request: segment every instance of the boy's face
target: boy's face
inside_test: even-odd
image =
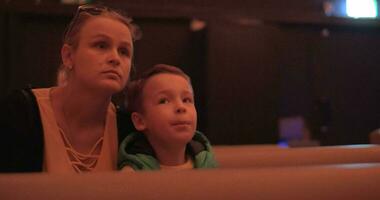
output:
[[[196,129],[197,121],[197,115],[194,103],[193,90],[189,82],[183,77],[178,75],[167,73],[163,73],[152,76],[148,79],[143,90],[143,105],[143,113],[139,113],[140,119],[140,126],[136,126],[137,130],[144,132],[149,140],[153,144],[164,145],[164,147],[177,146],[182,146],[189,142],[193,136]]]

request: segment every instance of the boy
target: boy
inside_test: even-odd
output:
[[[165,169],[177,170],[199,168],[213,168],[217,166],[216,162],[213,155],[210,144],[205,136],[196,130],[197,120],[197,115],[194,103],[194,97],[190,79],[182,70],[173,66],[159,64],[148,70],[138,79],[128,84],[127,91],[127,109],[131,114],[132,121],[137,131],[130,134],[122,141],[119,150],[118,165],[119,169],[128,170],[167,170]]]

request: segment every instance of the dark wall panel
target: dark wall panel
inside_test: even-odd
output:
[[[318,70],[315,72],[317,91],[320,96],[326,96],[330,101],[332,108],[331,131],[325,134],[331,134],[335,135],[330,143],[346,144],[357,143],[368,143],[368,134],[375,129],[380,127],[380,69],[379,65],[380,61],[379,53],[380,39],[380,28],[354,28],[346,27],[344,28],[330,28],[330,36],[321,42],[320,47],[321,51],[317,54],[317,58],[319,65],[315,66]]]
[[[207,129],[211,139],[215,143],[231,144],[252,143],[273,143],[277,142],[276,124],[278,104],[278,60],[274,58],[279,54],[279,37],[278,32],[275,27],[263,25],[253,26],[242,26],[238,24],[214,22],[210,28],[209,41],[209,50],[208,83],[207,89],[208,99],[207,103],[209,123]]]
[[[0,97],[1,99],[4,95],[3,91],[7,88],[7,79],[6,81],[7,73],[6,68],[8,55],[7,52],[6,44],[7,40],[7,14],[1,8],[0,11],[0,58]]]
[[[191,37],[191,32],[189,28],[189,19],[141,19],[137,18],[139,19],[135,19],[136,23],[140,26],[143,34],[143,38],[139,41],[136,42],[135,53],[135,61],[136,69],[140,71],[146,68],[153,66],[154,64],[163,63],[179,66],[182,62],[181,58],[183,58],[186,53],[186,46],[190,37]]]
[[[9,30],[9,41],[8,45],[9,57],[9,64],[8,68],[9,76],[8,80],[9,80],[8,90],[20,88],[23,88],[29,85],[36,87],[47,87],[55,84],[56,76],[56,72],[60,63],[60,50],[62,39],[62,34],[68,19],[64,17],[33,14],[20,14],[14,13],[10,15]]]

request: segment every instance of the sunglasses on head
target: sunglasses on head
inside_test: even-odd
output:
[[[101,5],[82,5],[78,7],[76,12],[68,27],[66,29],[63,35],[64,42],[70,33],[71,33],[74,26],[76,24],[80,14],[83,12],[85,12],[92,15],[99,15],[105,11],[111,11],[109,8]]]

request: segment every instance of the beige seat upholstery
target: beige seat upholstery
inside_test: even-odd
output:
[[[282,148],[272,145],[243,145],[239,146],[214,146],[215,155],[222,167],[218,169],[178,171],[138,172],[117,172],[82,174],[50,174],[46,173],[24,174],[0,174],[0,200],[68,199],[92,200],[105,199],[120,199],[124,200],[135,199],[163,199],[167,200],[176,199],[186,200],[219,199],[264,199],[268,200],[281,199],[301,200],[340,199],[357,199],[376,200],[380,199],[380,145],[364,145],[342,146],[297,148]]]
[[[71,174],[67,175],[47,174],[0,174],[0,196],[2,200],[69,199],[90,200],[112,200],[117,199],[126,200],[131,199],[136,200],[155,199],[172,200],[235,199],[261,199],[270,200],[274,199],[307,200],[334,200],[339,199],[376,200],[380,199],[380,164],[362,164],[358,165],[341,165],[325,167],[300,167],[263,168],[245,169],[222,169],[206,170],[172,171],[128,173],[117,172],[111,173],[98,173],[81,175]]]
[[[335,146],[306,147],[294,148],[283,148],[272,145],[267,146],[265,145],[239,145],[237,146],[214,146],[214,150],[216,158],[219,163],[221,168],[241,168],[264,167],[298,166],[311,165],[345,164],[346,163],[373,163],[380,162],[380,145],[357,145]]]

